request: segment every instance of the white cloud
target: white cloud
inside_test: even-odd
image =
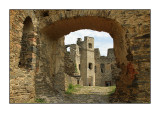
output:
[[[83,29],[85,30],[80,30],[73,32],[72,32],[69,34],[65,36],[65,45],[72,44],[76,44],[77,38],[82,38],[82,40],[84,40],[84,36],[87,36],[94,37],[95,41],[95,48],[99,48],[100,50],[100,52],[102,56],[106,56],[107,54],[108,47],[109,48],[113,48],[113,40],[109,34],[109,33],[104,32],[100,32],[91,30]]]

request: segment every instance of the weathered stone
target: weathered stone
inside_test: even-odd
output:
[[[14,95],[10,95],[10,102],[18,103],[22,103],[33,98],[39,94],[43,94],[52,93],[59,91],[64,91],[65,87],[64,68],[64,41],[63,36],[73,31],[81,29],[90,29],[100,31],[104,31],[110,33],[114,40],[114,49],[115,53],[116,61],[121,69],[118,81],[116,81],[116,91],[113,98],[118,102],[132,102],[133,100],[141,103],[150,101],[150,92],[150,83],[145,83],[145,87],[140,89],[147,93],[142,93],[143,97],[139,95],[134,96],[136,95],[132,92],[139,92],[138,87],[133,87],[127,88],[128,85],[131,85],[134,80],[130,79],[132,74],[136,79],[136,75],[131,72],[134,70],[138,73],[140,70],[147,71],[146,68],[150,69],[149,65],[141,62],[146,62],[150,64],[150,23],[150,10],[104,10],[100,11],[96,10],[73,10],[69,11],[61,10],[48,10],[48,14],[42,14],[43,10],[10,10],[10,67],[15,75],[26,75],[25,72],[28,72],[31,76],[27,84],[33,87],[33,89],[29,94],[25,89],[23,93],[17,91]],[[26,56],[24,55],[30,55],[30,58],[32,58],[32,51],[26,51],[25,48],[29,48],[34,45],[38,48],[33,50],[36,55],[36,65],[35,69],[39,68],[38,72],[26,68],[28,64],[33,67],[32,63],[27,63]],[[36,37],[35,45],[30,44],[26,40],[25,33],[29,31],[34,31],[28,37],[32,38]],[[22,77],[18,78],[15,78],[15,82],[13,82],[14,78],[10,80],[10,93],[12,93],[15,85],[19,84]],[[130,49],[133,56],[133,61],[129,62],[126,58],[128,49]],[[37,76],[39,79],[39,75],[42,78],[49,78],[47,79],[42,79],[43,83],[36,82]],[[129,63],[132,65],[132,69],[128,68]],[[146,76],[147,79],[150,80],[150,76]],[[137,74],[139,76],[145,76],[139,74]],[[142,77],[137,81],[141,81]],[[61,84],[57,82],[61,80]],[[23,83],[19,88],[23,87]],[[17,65],[22,64],[22,67]],[[9,75],[14,77],[14,74]],[[25,79],[29,76],[24,76]],[[21,43],[22,39],[24,43]],[[15,46],[16,43],[19,46]],[[150,73],[144,73],[146,75]],[[23,94],[23,96],[19,95]]]

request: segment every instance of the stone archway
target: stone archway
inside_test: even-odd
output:
[[[13,94],[15,82],[12,82],[16,80],[15,74],[16,72],[19,77],[22,73],[23,76],[28,76],[25,74],[26,70],[24,72],[18,67],[20,52],[20,42],[22,35],[23,26],[23,22],[27,16],[30,16],[33,21],[33,26],[39,40],[37,40],[36,67],[36,77],[35,82],[37,95],[46,93],[51,92],[55,92],[60,89],[62,92],[64,89],[64,52],[64,35],[68,34],[69,32],[85,28],[100,31],[105,31],[110,33],[114,40],[115,55],[117,59],[117,66],[121,68],[122,70],[119,77],[117,77],[117,89],[115,93],[113,101],[126,102],[150,102],[150,10],[68,10],[10,10],[10,21],[11,25],[10,32],[10,72],[10,88],[11,86],[10,92],[11,96],[10,97],[17,101],[21,102]],[[18,84],[21,80],[17,79]],[[33,89],[32,92],[29,94],[34,94]],[[34,75],[32,72],[30,75]],[[19,91],[18,94],[22,94]],[[12,45],[16,45],[15,47]],[[23,79],[26,77],[22,77]]]
[[[45,59],[49,61],[46,62],[52,61],[54,63],[49,63],[50,67],[47,67],[51,69],[48,75],[50,75],[52,76],[49,76],[50,80],[53,80],[52,84],[54,90],[55,89],[57,91],[64,91],[64,71],[63,73],[64,61],[63,59],[64,55],[64,35],[65,35],[73,31],[75,31],[81,29],[90,29],[100,31],[104,31],[110,33],[114,40],[114,44],[115,54],[117,59],[116,59],[118,63],[121,67],[122,64],[127,65],[128,62],[126,57],[127,55],[127,47],[125,37],[125,31],[123,27],[117,22],[116,21],[111,19],[93,16],[93,17],[89,16],[85,17],[81,17],[66,19],[54,22],[54,23],[45,27],[40,30],[41,32],[41,41],[46,43],[48,44],[47,46],[42,48],[41,51],[43,51],[44,54],[46,49],[49,52],[45,55],[48,56],[50,53],[52,57],[51,60]],[[62,81],[61,84],[61,86],[58,82],[58,81]],[[51,53],[50,48],[52,48],[52,52],[54,53]],[[121,52],[121,54],[118,53]],[[57,53],[59,54],[54,54]]]
[[[117,65],[122,71],[120,74],[119,78],[117,78],[117,89],[115,94],[113,98],[120,99],[117,101],[126,102],[132,102],[137,99],[138,85],[136,85],[138,82],[135,77],[138,71],[137,68],[137,63],[135,63],[134,59],[131,59],[126,56],[134,56],[133,54],[132,43],[129,37],[136,37],[138,33],[139,34],[143,33],[145,34],[149,31],[148,26],[145,32],[142,28],[141,31],[136,31],[134,23],[128,23],[137,18],[139,12],[129,11],[124,11],[120,10],[117,12],[114,10],[110,11],[106,10],[102,11],[95,11],[97,13],[92,13],[90,12],[94,12],[94,10],[87,10],[83,12],[75,10],[68,12],[64,13],[66,11],[60,11],[52,16],[51,16],[54,11],[50,11],[49,13],[51,18],[49,19],[45,18],[45,20],[41,22],[43,23],[40,30],[44,37],[49,40],[53,40],[53,42],[60,41],[59,43],[62,47],[64,45],[63,42],[60,37],[62,37],[70,32],[75,31],[81,29],[89,29],[108,32],[113,37],[114,43],[115,54],[117,63]],[[128,17],[133,17],[128,19],[129,21],[125,22],[127,18],[123,18],[123,16],[129,14]],[[64,56],[62,52],[62,56],[59,56],[60,57]],[[139,20],[135,22],[140,22]],[[131,70],[130,72],[130,67],[132,68]],[[146,101],[147,99],[149,97],[146,97]],[[62,62],[64,61],[59,59]],[[65,16],[62,14],[66,14]],[[133,28],[131,27],[129,26],[133,26]],[[132,53],[130,52],[128,51],[132,51]],[[56,58],[58,59],[58,55]],[[61,53],[60,50],[59,53]],[[130,15],[135,15],[133,16]],[[135,72],[132,71],[134,70]]]

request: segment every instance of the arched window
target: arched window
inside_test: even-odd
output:
[[[27,17],[24,22],[23,33],[21,43],[21,49],[20,56],[19,67],[22,68],[22,67],[28,69],[32,69],[32,64],[31,66],[32,60],[32,54],[34,49],[35,51],[35,47],[33,45],[34,34],[33,29],[33,25],[32,21],[30,17]]]
[[[67,49],[67,52],[70,52],[70,47],[65,48]]]

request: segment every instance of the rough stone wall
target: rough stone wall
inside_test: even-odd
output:
[[[77,74],[81,75],[80,74],[80,68],[79,70],[80,59],[79,46],[76,44],[71,44],[70,47],[70,56],[74,62],[74,65],[76,69],[75,69]]]
[[[24,68],[20,66],[19,67],[20,59],[20,55],[23,44],[22,43],[22,37],[24,34],[23,30],[25,18],[30,17],[32,21],[33,25],[33,29],[34,31],[32,37],[29,37],[25,40],[30,40],[30,44],[31,43],[36,45],[31,47],[37,48],[36,47],[37,39],[38,39],[37,32],[37,26],[38,24],[37,19],[33,12],[34,11],[24,10],[10,10],[10,103],[23,103],[35,98],[35,80],[34,82],[36,64],[32,62],[36,61],[36,55],[35,51],[31,51],[33,52],[30,54],[31,63],[30,63],[32,68]]]
[[[129,102],[135,102],[137,101],[141,103],[150,101],[150,46],[150,10],[69,10],[71,11],[63,10],[10,10],[10,98],[11,102],[22,102],[21,96],[21,92],[16,88],[14,89],[17,80],[17,85],[21,80],[19,76],[21,72],[22,76],[23,75],[22,79],[26,78],[31,83],[27,83],[34,89],[34,81],[33,79],[36,71],[41,70],[39,66],[39,58],[37,54],[41,52],[39,43],[41,39],[40,34],[43,34],[47,37],[55,40],[55,46],[57,45],[58,39],[71,32],[76,30],[83,29],[90,29],[100,31],[104,31],[110,33],[114,40],[114,46],[117,65],[122,70],[116,82],[117,87],[114,96],[112,97],[112,101]],[[30,16],[32,20],[37,44],[36,65],[35,70],[30,70],[31,80],[30,80],[26,70],[22,71],[18,66],[21,47],[20,42],[22,38],[23,22],[27,16]],[[59,59],[56,63],[56,69],[53,65],[53,67],[57,74],[63,75],[62,69],[63,65],[59,66],[63,63],[57,63],[59,61],[63,61],[64,57],[61,53]],[[29,94],[32,98],[33,96],[30,95],[35,95],[34,90],[31,89],[29,93],[25,94],[26,100],[30,99]],[[22,90],[21,86],[29,87],[25,85],[18,85],[16,86]],[[27,91],[25,88],[24,90],[26,93]],[[39,74],[36,72],[36,76]],[[136,49],[136,47],[139,48],[141,49]],[[57,59],[59,58],[57,54]],[[44,61],[41,59],[42,63]],[[146,40],[146,42],[143,41]]]
[[[111,69],[112,79],[113,83],[112,81],[113,84],[111,85],[116,85],[116,82],[119,76],[119,74],[121,71],[121,69],[117,67],[116,62],[115,62],[111,64]]]
[[[67,90],[70,83],[71,84],[75,85],[78,84],[83,85],[83,83],[80,77],[76,77],[74,76],[78,76],[76,75],[80,76],[80,71],[78,67],[75,66],[79,66],[80,62],[80,58],[79,49],[78,45],[74,44],[70,45],[66,45],[66,47],[70,47],[70,52],[66,52],[68,51],[66,50],[64,59],[65,69],[65,90]],[[78,82],[79,79],[79,84]]]
[[[64,67],[64,59],[60,59],[63,58],[60,56],[64,56],[63,49],[63,42],[64,38],[63,37],[61,38],[57,41],[51,40],[53,39],[48,39],[48,38],[42,35],[41,36],[40,45],[39,50],[40,48],[39,61],[39,70],[35,79],[36,85],[36,94],[39,95],[43,95],[52,94],[53,92],[57,92],[64,91],[64,78],[63,76],[64,68],[61,67]],[[58,82],[58,81],[62,81],[63,82]]]
[[[133,90],[135,91],[134,94],[135,94],[137,98],[135,99],[139,102],[150,102],[150,84],[151,86],[150,77],[150,73],[151,75],[150,68],[151,68],[150,61],[150,34],[144,34],[146,35],[139,36],[135,38],[134,37],[131,41],[132,45],[130,49],[131,49],[131,53],[133,56],[133,62],[138,66],[134,68],[138,70],[137,71],[135,78],[136,81],[135,81],[132,83],[134,87],[137,86],[138,86],[137,91]],[[140,43],[142,44],[139,44]]]
[[[73,76],[75,72],[75,64],[73,60],[71,58],[70,52],[66,52],[65,55],[64,62],[65,60],[65,73],[69,75],[69,76]]]
[[[55,41],[54,48],[52,51],[54,55],[52,57],[54,58],[53,65],[54,72],[53,73],[53,78],[54,82],[53,82],[54,84],[53,85],[55,90],[59,92],[64,92],[65,88],[65,80],[64,75],[65,77],[64,72],[64,66],[65,68],[64,61],[64,57],[65,55],[64,50],[65,52],[64,43],[64,37],[62,37],[58,39],[58,43],[57,41]],[[54,49],[54,53],[53,51]]]
[[[114,67],[115,68],[112,68],[114,64],[115,65],[116,62],[114,54],[114,49],[108,49],[108,53],[107,56],[100,56],[100,54],[99,49],[95,49],[95,64],[96,68],[95,77],[96,85],[99,86],[106,86],[105,82],[110,81],[111,83],[111,85],[115,85],[114,75],[115,77],[116,75],[115,73],[119,72],[118,68]],[[103,69],[101,65],[104,65],[104,67]]]

